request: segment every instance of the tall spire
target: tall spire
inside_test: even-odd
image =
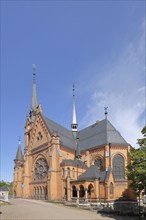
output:
[[[16,160],[23,160],[23,156],[20,142],[20,136],[18,142],[18,147],[16,155]]]
[[[36,66],[34,63],[32,66],[33,77],[33,81],[32,94],[32,100],[30,110],[30,117],[35,116],[37,106],[38,106],[37,102],[36,89]]]
[[[76,112],[75,99],[75,86],[73,83],[73,109],[72,122],[71,127],[73,132],[77,132],[78,124],[77,123],[76,116]]]

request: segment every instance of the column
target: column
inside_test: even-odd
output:
[[[77,189],[77,199],[76,201],[79,205],[79,189]]]
[[[85,202],[88,202],[88,190],[89,189],[85,188]]]

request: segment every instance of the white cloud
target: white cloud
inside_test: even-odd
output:
[[[119,58],[117,58],[116,62],[110,64],[106,70],[105,66],[103,70],[102,77],[99,82],[99,75],[96,74],[97,70],[96,65],[94,70],[91,74],[95,76],[88,83],[88,90],[91,89],[92,93],[90,97],[90,100],[87,106],[86,113],[79,123],[81,128],[89,125],[93,123],[98,119],[103,119],[104,115],[104,106],[107,105],[109,114],[108,117],[111,122],[121,134],[131,145],[136,146],[137,138],[141,138],[141,130],[144,125],[144,118],[141,123],[140,119],[141,115],[145,112],[145,88],[144,84],[145,72],[145,47],[144,24],[142,29],[139,33],[135,39],[127,44],[123,50],[119,52]],[[95,85],[98,85],[98,88],[95,88]]]

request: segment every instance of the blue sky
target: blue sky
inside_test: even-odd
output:
[[[18,136],[21,136],[21,144],[24,149],[24,128],[27,114],[28,115],[31,102],[32,90],[32,64],[35,63],[37,67],[37,75],[36,79],[37,87],[37,98],[42,107],[44,115],[70,129],[72,114],[72,85],[74,81],[76,85],[76,98],[77,120],[79,125],[79,129],[83,128],[95,122],[95,121],[104,119],[104,106],[108,105],[108,118],[111,122],[121,134],[132,146],[137,147],[137,138],[141,137],[141,130],[144,125],[145,105],[144,107],[145,99],[144,95],[145,85],[145,24],[145,1],[2,1],[1,4],[1,179],[9,181],[13,181],[13,175],[14,159],[16,154],[18,143]]]

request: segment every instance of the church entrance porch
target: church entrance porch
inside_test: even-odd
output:
[[[80,184],[75,184],[71,186],[71,198],[72,202],[83,203],[93,199],[95,200],[94,189],[93,183],[84,183]],[[97,197],[96,200],[97,202]]]
[[[33,186],[32,190],[33,192],[31,198],[30,196],[31,199],[42,200],[47,200],[48,199],[47,186],[35,185],[37,186]]]

